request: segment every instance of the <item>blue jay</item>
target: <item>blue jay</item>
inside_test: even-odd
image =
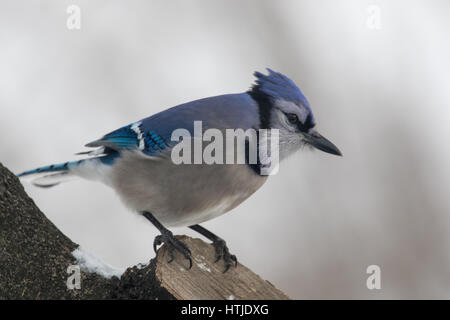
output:
[[[193,133],[195,121],[202,121],[204,131],[208,128],[227,129],[279,129],[279,156],[281,161],[306,145],[334,155],[342,155],[337,147],[315,130],[315,119],[307,99],[292,80],[280,73],[268,69],[267,75],[255,71],[256,81],[247,92],[209,97],[176,106],[116,130],[86,145],[94,150],[80,153],[87,155],[85,159],[46,166],[23,172],[17,176],[34,176],[33,184],[40,187],[52,187],[75,176],[100,181],[113,188],[128,207],[144,216],[160,231],[153,244],[154,250],[163,243],[167,245],[170,261],[174,260],[174,252],[179,251],[189,262],[189,269],[192,265],[191,253],[188,247],[176,238],[168,228],[187,226],[211,240],[216,250],[216,261],[224,260],[226,272],[232,264],[238,265],[236,257],[230,253],[224,240],[198,224],[230,211],[250,196],[266,182],[268,175],[261,175],[261,163],[227,164],[174,164],[170,155],[176,143],[170,139],[172,132],[181,127]]]

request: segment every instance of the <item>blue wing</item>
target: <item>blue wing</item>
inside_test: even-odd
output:
[[[103,147],[114,151],[129,150],[137,149],[148,155],[153,155],[167,148],[169,145],[165,138],[153,130],[145,130],[143,126],[143,121],[139,121],[123,127],[112,132],[106,135],[100,139],[92,142],[86,145],[88,147]]]
[[[86,145],[88,147],[103,147],[102,152],[110,153],[112,151],[120,152],[122,150],[139,150],[145,154],[152,156],[156,155],[162,151],[170,150],[174,144],[171,140],[172,133],[175,129],[182,128],[188,130],[193,136],[194,125],[194,121],[202,121],[203,130],[210,128],[240,128],[245,129],[259,127],[259,118],[258,109],[255,102],[247,93],[242,94],[230,94],[202,99],[186,103],[166,110],[149,117],[116,130],[106,135],[100,139],[92,142]]]

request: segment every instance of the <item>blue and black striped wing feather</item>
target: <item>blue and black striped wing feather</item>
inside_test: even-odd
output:
[[[142,126],[142,122],[137,122],[116,130],[106,135],[100,139],[92,142],[86,145],[88,147],[105,147],[116,151],[137,149],[148,155],[153,155],[167,148],[169,145],[165,138],[153,130],[145,130]]]
[[[144,152],[147,153],[158,152],[163,150],[167,147],[169,146],[169,145],[163,137],[154,131],[151,130],[146,132],[143,136],[144,140]]]

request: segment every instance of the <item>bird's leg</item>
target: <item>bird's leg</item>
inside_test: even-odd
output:
[[[237,259],[235,255],[230,254],[229,250],[224,240],[208,230],[201,226],[197,224],[198,225],[193,225],[188,227],[201,234],[207,238],[212,241],[212,245],[213,245],[216,251],[216,263],[221,259],[223,259],[225,263],[225,269],[224,273],[227,272],[231,265],[233,264],[237,267]]]
[[[149,212],[142,212],[143,216],[149,220],[161,233],[161,234],[155,237],[154,241],[153,246],[155,254],[158,246],[162,244],[166,244],[170,259],[169,258],[169,263],[174,260],[174,254],[175,250],[181,252],[185,258],[189,260],[189,270],[192,266],[191,252],[189,249],[184,243],[174,237],[172,232],[166,228]]]

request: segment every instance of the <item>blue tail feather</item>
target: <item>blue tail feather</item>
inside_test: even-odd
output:
[[[74,161],[50,165],[41,167],[23,172],[17,175],[19,177],[27,176],[28,175],[41,173],[52,172],[56,172],[67,171],[72,167],[79,164],[88,159],[84,159],[82,160]]]
[[[36,174],[56,172],[60,172],[69,171],[70,169],[79,165],[86,161],[99,160],[106,165],[112,165],[117,157],[120,155],[116,151],[111,153],[103,156],[84,159],[73,161],[45,166],[30,170],[21,173],[16,176],[21,177]]]
[[[41,187],[52,187],[61,183],[72,179],[80,174],[80,172],[76,172],[76,170],[70,170],[75,169],[80,165],[86,162],[96,161],[100,164],[108,166],[112,165],[119,155],[120,154],[114,151],[106,155],[62,163],[45,166],[23,172],[17,175],[19,177],[30,176],[34,178],[31,182],[36,186]],[[89,170],[89,167],[86,168]]]

